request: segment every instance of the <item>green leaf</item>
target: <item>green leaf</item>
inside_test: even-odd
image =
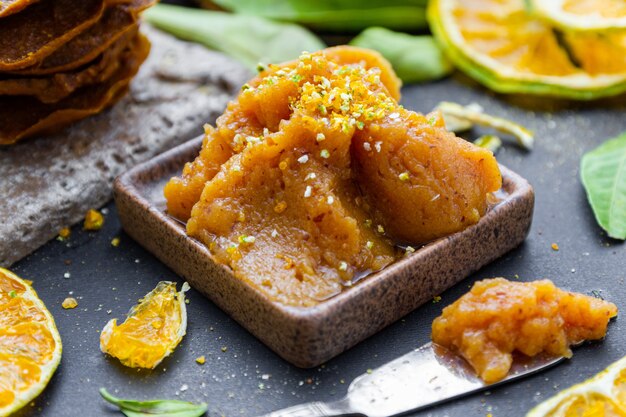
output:
[[[208,47],[225,53],[239,60],[253,70],[259,62],[268,63],[277,63],[295,59],[304,51],[312,52],[326,47],[321,40],[304,28],[293,24],[274,22],[261,17],[241,15],[213,11],[201,10],[163,4],[159,4],[145,12],[144,16],[148,22],[161,29],[169,32],[182,39],[200,43]]]
[[[391,31],[381,27],[373,27],[364,31],[352,40],[350,44],[356,46],[373,49],[381,53],[391,63],[399,78],[407,83],[429,81],[441,78],[451,73],[453,68],[431,36],[415,36]]]
[[[203,403],[199,404],[176,400],[159,400],[139,401],[117,398],[110,394],[105,388],[100,388],[100,394],[105,400],[119,407],[120,411],[128,417],[198,417],[204,415],[207,410],[207,404]]]
[[[425,29],[427,25],[425,14],[426,0],[313,0],[214,0],[219,6],[236,13],[263,17],[277,20],[301,23],[317,30],[340,32],[357,32],[371,26],[382,26],[399,30],[412,30]]]
[[[609,236],[616,239],[626,240],[626,131],[616,138],[608,141],[599,147],[583,156],[581,163],[581,179],[597,221],[602,228],[606,230]]]

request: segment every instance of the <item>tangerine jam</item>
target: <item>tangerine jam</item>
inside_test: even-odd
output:
[[[168,213],[186,223],[187,234],[205,243],[217,262],[228,265],[236,277],[262,292],[274,301],[293,306],[310,306],[335,295],[365,273],[379,271],[406,253],[395,246],[399,242],[415,246],[461,230],[477,222],[488,209],[488,195],[501,187],[501,175],[493,154],[457,137],[446,130],[440,113],[424,115],[404,109],[399,103],[400,83],[390,66],[377,52],[351,47],[337,47],[310,54],[305,53],[296,61],[262,68],[260,74],[243,87],[239,97],[229,105],[214,127],[206,125],[203,146],[198,157],[184,167],[182,175],[171,179],[164,189]]]
[[[570,346],[588,340],[596,340],[605,337],[609,320],[617,315],[617,307],[612,303],[586,295],[564,291],[558,288],[548,279],[531,282],[511,282],[501,277],[476,282],[469,292],[443,310],[442,315],[436,318],[432,325],[432,341],[462,355],[485,382],[495,382],[505,377],[508,373],[512,363],[512,352],[517,351],[528,356],[534,356],[544,352],[550,355],[572,357]]]

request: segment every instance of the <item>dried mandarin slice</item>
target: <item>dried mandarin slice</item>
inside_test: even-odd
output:
[[[551,24],[567,31],[611,31],[615,30],[626,29],[626,3],[622,0],[531,0],[530,2],[533,12]]]
[[[525,0],[432,0],[428,6],[428,16],[431,30],[453,63],[470,76],[496,92],[505,93],[533,94],[584,100],[589,100],[621,94],[626,90],[626,35],[622,29],[599,33],[591,31],[564,31],[563,36],[553,26],[529,11]],[[600,9],[620,17],[626,9],[623,1],[534,0],[535,4],[549,9],[557,2],[581,5],[581,10],[571,14],[581,13],[577,19],[586,23],[597,21],[607,22],[607,17],[597,17]],[[597,12],[592,15],[587,12],[592,9]]]
[[[18,400],[18,393],[36,389],[41,376],[41,367],[34,362],[26,358],[0,354],[0,412],[3,413],[5,409],[10,410],[16,410],[20,407],[12,408]]]
[[[591,378],[583,382],[566,389],[538,405],[529,412],[525,417],[584,417],[588,416],[619,417],[626,417],[626,356]]]
[[[44,364],[49,361],[54,353],[56,344],[54,339],[45,324],[25,322],[4,329],[0,329],[0,351],[15,356],[22,356],[30,359],[40,364]]]
[[[18,410],[37,396],[44,389],[60,362],[62,350],[61,340],[52,317],[29,283],[7,270],[0,268],[0,416],[6,416]]]
[[[176,284],[172,282],[162,281],[135,306],[130,310],[124,323],[117,325],[117,319],[110,320],[104,328],[100,337],[101,351],[119,359],[127,367],[154,368],[166,357],[171,354],[186,333],[187,318],[184,293],[189,289],[188,283],[184,283],[180,292],[176,292]]]
[[[21,323],[32,322],[46,322],[46,317],[35,303],[25,298],[16,296],[8,302],[4,304],[0,304],[0,329],[6,328],[17,325]]]

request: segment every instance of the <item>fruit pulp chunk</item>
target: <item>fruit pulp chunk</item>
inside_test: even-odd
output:
[[[425,116],[405,109],[398,104],[400,83],[389,64],[377,53],[359,48],[338,47],[311,54],[304,54],[294,62],[270,66],[245,85],[236,101],[231,102],[215,127],[208,126],[200,155],[185,167],[181,176],[172,179],[165,187],[168,213],[187,222],[187,233],[206,244],[217,261],[229,266],[236,276],[280,303],[297,306],[311,306],[336,294],[364,274],[381,269],[405,254],[396,247],[398,242],[419,245],[465,228],[477,222],[487,209],[487,194],[501,188],[501,176],[493,154],[456,137],[445,129],[441,116],[437,113]]]
[[[549,279],[526,283],[506,281],[503,277],[476,282],[468,293],[443,310],[443,314],[435,319],[432,326],[432,338],[434,342],[459,353],[469,362],[483,380],[487,382],[495,382],[505,377],[511,367],[513,350],[533,357],[543,352],[551,355],[568,357],[572,355],[569,346],[587,340],[596,340],[604,337],[609,320],[617,315],[617,307],[612,303],[586,295],[568,292],[558,289]]]
[[[124,323],[117,325],[117,319],[110,320],[102,331],[100,338],[100,346],[102,351],[119,359],[124,366],[147,368],[153,369],[177,347],[186,331],[186,311],[184,299],[184,292],[188,287],[184,286],[180,293],[176,291],[176,283],[162,281],[135,306],[130,310]]]

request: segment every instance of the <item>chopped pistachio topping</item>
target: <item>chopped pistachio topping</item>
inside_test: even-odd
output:
[[[398,176],[401,181],[405,181],[409,180],[409,173],[407,172],[403,172]]]
[[[407,246],[405,250],[406,254],[410,254],[415,252],[417,250],[411,246]]]
[[[372,249],[374,245],[375,244],[371,241],[367,241],[366,244],[367,249]]]
[[[385,233],[385,230],[383,226],[379,224],[378,226],[377,224],[377,231],[382,234]]]
[[[304,197],[306,198],[311,197],[312,193],[312,187],[307,185],[304,193]]]
[[[334,197],[332,196],[328,196],[327,199],[327,204],[329,204],[329,205],[334,203]]]
[[[325,158],[323,159],[328,159],[330,156],[330,152],[326,149],[324,149],[320,151],[320,157]]]
[[[256,238],[253,236],[244,235],[240,235],[238,238],[239,243],[244,243],[251,244],[255,242]]]
[[[302,164],[307,163],[309,159],[308,155],[305,154],[298,158],[297,161]]]
[[[347,271],[348,267],[348,266],[347,262],[343,261],[341,261],[339,265],[339,270],[343,271]]]
[[[317,134],[316,138],[317,142],[320,142],[325,140],[325,135],[321,132]]]
[[[260,143],[261,143],[262,139],[263,138],[252,136],[247,136],[245,140],[250,145],[254,145]]]
[[[371,144],[368,142],[364,142],[363,145],[364,150],[368,152],[370,152],[372,148],[371,149]]]

